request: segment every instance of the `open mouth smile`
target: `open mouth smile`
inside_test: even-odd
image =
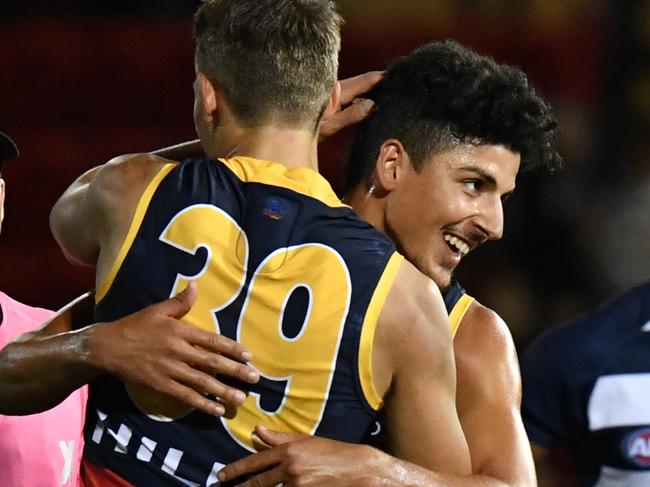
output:
[[[462,240],[457,237],[450,234],[445,233],[443,236],[444,239],[448,244],[451,249],[456,252],[463,256],[467,255],[470,249],[470,246]]]

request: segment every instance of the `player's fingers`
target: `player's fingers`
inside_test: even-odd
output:
[[[252,359],[252,355],[248,349],[243,345],[234,340],[228,338],[220,334],[206,331],[189,325],[186,330],[188,342],[194,345],[197,345],[208,351],[224,355],[241,362],[248,362]]]
[[[227,385],[221,382],[212,376],[185,364],[173,372],[173,377],[176,381],[198,393],[208,394],[219,398],[220,402],[231,404],[235,406],[241,405],[246,400],[246,393],[236,388]]]
[[[358,123],[367,117],[374,105],[373,101],[366,99],[359,99],[359,101],[340,111],[332,115],[322,122],[319,129],[319,137],[321,141],[328,137],[333,135],[348,126]]]
[[[186,362],[192,364],[193,367],[201,370],[214,376],[219,375],[239,380],[246,383],[257,383],[260,378],[259,372],[252,366],[229,358],[223,355],[210,352],[194,347],[189,347],[192,349],[187,351]]]
[[[341,87],[341,104],[346,105],[356,98],[361,96],[366,93],[376,85],[383,77],[383,71],[372,71],[340,81]]]
[[[158,303],[151,305],[149,309],[169,317],[177,318],[181,318],[189,311],[196,300],[197,294],[196,284],[194,282],[190,282],[184,290],[176,295]]]
[[[239,484],[239,487],[275,487],[279,485],[284,485],[287,479],[281,468],[277,467],[270,470],[259,474],[243,483]]]
[[[225,412],[225,407],[221,404],[212,400],[199,392],[176,381],[168,380],[164,389],[160,391],[170,396],[195,409],[214,416],[223,416]]]
[[[360,122],[368,116],[374,105],[372,100],[361,98],[356,98],[352,104],[338,113],[339,117],[345,126]]]
[[[243,458],[227,465],[218,473],[218,477],[221,482],[227,482],[232,481],[244,475],[254,474],[261,471],[266,470],[275,465],[280,461],[276,450],[266,450]],[[268,484],[273,486],[282,481],[278,480],[275,484]],[[252,485],[250,484],[241,484],[244,485]]]
[[[275,446],[305,438],[307,436],[298,434],[277,431],[269,429],[262,425],[257,425],[255,428],[255,432],[262,441],[270,446]]]

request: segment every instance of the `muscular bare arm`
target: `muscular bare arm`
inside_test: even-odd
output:
[[[252,384],[260,378],[256,370],[242,362],[250,361],[250,353],[242,345],[217,334],[198,329],[180,321],[195,299],[195,292],[191,286],[187,292],[110,323],[104,323],[77,329],[92,322],[93,297],[87,297],[59,314],[39,330],[23,335],[0,351],[0,412],[6,414],[27,414],[48,409],[62,400],[74,390],[103,373],[110,373],[170,395],[196,408],[211,414],[224,414],[223,405],[207,398],[205,392],[220,397],[223,402],[237,405],[245,399],[244,393],[215,379],[217,372]],[[121,238],[110,237],[107,227],[124,231],[131,212],[121,219],[117,213],[120,205],[134,204],[138,185],[146,184],[161,162],[145,156],[125,156],[85,173],[66,191],[53,210],[51,222],[59,243],[71,260],[89,265],[103,259],[103,268],[121,243]],[[120,189],[128,189],[128,194],[122,194]]]
[[[521,381],[516,351],[509,330],[501,318],[491,310],[474,301],[463,319],[454,341],[458,381],[457,406],[460,419],[470,449],[473,473],[486,477],[476,485],[493,486],[532,487],[536,485],[535,471],[532,456],[520,413],[521,397]]]
[[[39,329],[23,335],[6,345],[0,352],[0,415],[28,414],[49,409],[62,401],[73,391],[96,377],[99,371],[90,365],[82,365],[86,358],[82,351],[85,345],[85,331],[71,332],[64,338],[59,334],[70,330],[73,319],[90,320],[92,316],[92,296],[87,294],[70,303],[56,316],[43,324]]]
[[[196,408],[210,414],[222,415],[225,407],[205,397],[203,391],[221,397],[223,402],[237,404],[244,400],[243,392],[219,382],[214,376],[220,373],[247,382],[257,382],[258,372],[243,363],[250,359],[250,353],[241,345],[223,336],[201,330],[179,320],[190,308],[197,295],[192,285],[183,293],[113,322],[96,324],[74,331],[75,322],[89,323],[92,318],[92,296],[88,295],[68,306],[40,329],[23,335],[0,351],[0,414],[29,414],[49,409],[63,400],[73,391],[103,373],[111,373],[125,380],[142,384],[175,397]]]
[[[465,476],[471,472],[467,444],[457,416],[455,400],[456,394],[456,373],[451,335],[448,318],[440,292],[434,282],[422,274],[409,263],[403,262],[380,315],[373,352],[373,370],[375,386],[380,393],[386,389],[384,413],[390,450],[398,457],[433,470]],[[391,373],[390,382],[386,388],[385,368],[387,364]]]
[[[420,487],[454,486],[461,487],[477,487],[536,486],[535,474],[530,451],[519,413],[521,397],[519,371],[512,339],[506,325],[495,313],[475,302],[469,309],[454,341],[457,369],[457,407],[470,450],[473,475],[463,477],[447,473],[434,472],[366,446],[345,444],[319,438],[304,438],[277,432],[258,431],[264,441],[275,448],[247,458],[227,467],[228,475],[232,467],[236,475],[249,474],[275,464],[285,472],[286,478],[311,487],[330,485],[336,487],[354,485],[375,486],[386,485]],[[557,482],[543,485],[562,485]]]
[[[53,235],[63,252],[72,262],[96,267],[96,284],[101,283],[116,256],[127,233],[141,195],[148,184],[168,160],[146,154],[136,154],[118,157],[102,165],[88,171],[71,184],[55,204],[50,214],[50,225]]]

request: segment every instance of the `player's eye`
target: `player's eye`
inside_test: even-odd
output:
[[[465,180],[463,183],[467,189],[468,189],[472,192],[479,192],[482,186],[482,181],[474,179],[471,180]]]

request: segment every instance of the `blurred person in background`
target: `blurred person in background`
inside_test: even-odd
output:
[[[525,353],[522,364],[523,388],[523,419],[532,445],[541,487],[572,486],[593,487],[638,487],[650,485],[650,283],[645,283],[605,303],[594,311],[568,324],[552,328],[535,340]]]
[[[42,413],[23,416],[0,416],[0,476],[2,484],[11,487],[27,486],[32,487],[77,486],[79,481],[79,469],[83,446],[83,437],[82,433],[87,394],[87,388],[83,387],[73,392],[57,406]],[[52,316],[55,312],[25,305],[0,292],[0,349],[4,349],[7,344],[19,336],[33,331],[42,323]],[[2,174],[5,162],[18,157],[18,150],[14,142],[5,134],[0,131],[0,230],[4,219],[5,183]]]

